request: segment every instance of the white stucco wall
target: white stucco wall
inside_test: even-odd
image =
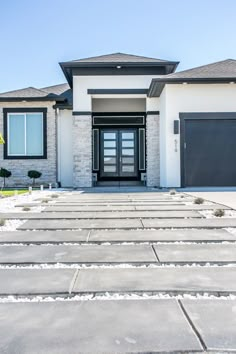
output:
[[[58,128],[58,135],[57,133],[58,141],[58,179],[61,183],[62,187],[69,187],[73,186],[73,159],[72,138],[72,134],[73,118],[71,110],[60,110],[58,116],[58,122],[57,126]]]
[[[95,112],[145,112],[146,110],[146,99],[144,98],[137,99],[133,98],[128,98],[130,99],[124,98],[117,98],[113,99],[113,98],[100,99],[94,98],[96,99],[92,99],[92,111]]]
[[[152,79],[159,76],[155,76],[147,75],[149,76],[137,75],[123,75],[119,76],[73,76],[73,111],[91,111],[91,95],[86,94],[88,89],[136,89],[149,88]],[[128,98],[134,98],[131,94]]]
[[[173,121],[179,119],[179,113],[186,112],[236,112],[236,84],[212,84],[206,85],[198,84],[194,85],[192,84],[182,85],[177,85],[166,85],[160,98],[160,113],[161,157],[160,171],[161,175],[161,186],[166,187],[176,187],[180,186],[180,181],[181,177],[180,172],[180,135],[173,135]],[[174,151],[176,147],[178,151]]]

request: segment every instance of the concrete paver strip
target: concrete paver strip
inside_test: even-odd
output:
[[[188,315],[205,343],[208,350],[220,353],[227,351],[236,351],[236,300],[222,300],[218,299],[210,300],[196,300],[181,300],[181,301],[188,314]]]
[[[88,238],[89,232],[88,230],[70,231],[35,231],[34,232],[28,231],[17,231],[19,232],[11,231],[5,231],[0,232],[0,243],[22,243],[49,243],[72,242],[86,242]]]
[[[66,229],[70,230],[75,229],[134,229],[143,227],[141,221],[138,219],[95,219],[67,220],[48,219],[42,220],[30,220],[26,222],[22,225],[18,227],[18,230],[61,230]]]
[[[178,241],[199,242],[207,242],[211,241],[215,242],[228,241],[236,241],[236,236],[230,233],[225,230],[217,229],[212,229],[206,230],[202,229],[198,230],[192,229],[162,230],[150,230],[145,229],[141,230],[111,230],[107,231],[103,230],[92,230],[89,237],[89,242],[174,242]]]
[[[24,296],[33,295],[60,294],[69,294],[69,288],[72,280],[75,273],[75,269],[0,269],[0,295],[26,295]]]
[[[159,219],[155,218],[153,219],[143,219],[143,224],[144,228],[202,228],[206,229],[208,228],[212,229],[217,228],[221,228],[236,227],[236,218],[221,218],[203,219],[205,218],[200,219],[194,218],[196,219]]]
[[[154,246],[160,262],[177,263],[196,262],[200,262],[227,263],[231,263],[236,262],[236,243],[222,244],[219,243],[215,244],[210,243],[210,244],[204,243],[206,244],[159,244]]]
[[[0,304],[0,331],[1,335],[0,342],[0,351],[3,352],[23,354],[32,354],[37,347],[37,353],[51,354],[100,353],[110,353],[108,354],[139,352],[176,352],[183,351],[188,352],[202,350],[200,343],[175,300],[149,300],[145,301],[125,300],[119,301],[51,302],[37,303],[16,303]]]
[[[43,263],[118,263],[149,263],[158,262],[151,246],[147,245],[86,245],[82,246],[76,245],[68,245],[46,246],[40,245],[42,246],[0,246],[0,264],[23,264],[28,263],[32,264]]]
[[[167,212],[165,211],[126,211],[106,212],[102,212],[96,211],[98,212],[52,212],[32,213],[28,212],[16,213],[0,213],[0,218],[3,219],[42,219],[103,219],[121,219],[154,218],[166,218]],[[168,214],[168,218],[204,218],[201,214],[196,211],[169,211]]]
[[[86,269],[81,270],[73,289],[73,293],[86,292],[135,292],[143,292],[188,293],[201,293],[205,292],[210,293],[236,293],[236,268],[217,267],[180,267],[178,268],[136,268],[114,269]]]

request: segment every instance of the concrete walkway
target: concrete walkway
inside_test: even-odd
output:
[[[204,218],[202,210],[230,209],[233,204],[225,203],[223,199],[206,198],[214,203],[192,204],[196,195],[179,193],[172,195],[168,193],[136,188],[133,192],[112,193],[100,193],[98,188],[95,193],[64,192],[51,205],[51,198],[47,204],[40,198],[39,203],[46,208],[40,213],[20,211],[19,205],[10,213],[1,213],[0,218],[27,220],[16,231],[0,232],[0,353],[19,354],[44,353],[48,354],[109,353],[156,353],[229,352],[236,351],[236,315],[236,231],[236,218]]]

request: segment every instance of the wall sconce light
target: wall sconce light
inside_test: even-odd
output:
[[[179,134],[179,120],[174,120],[174,134]]]

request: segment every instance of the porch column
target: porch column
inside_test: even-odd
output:
[[[73,115],[73,187],[92,187],[92,117],[90,112],[74,112]]]
[[[160,150],[159,143],[160,139],[159,134],[160,127],[159,118],[159,112],[153,112],[147,112],[146,121],[146,147],[147,151],[146,156],[146,164],[147,186],[152,187],[160,187]]]

